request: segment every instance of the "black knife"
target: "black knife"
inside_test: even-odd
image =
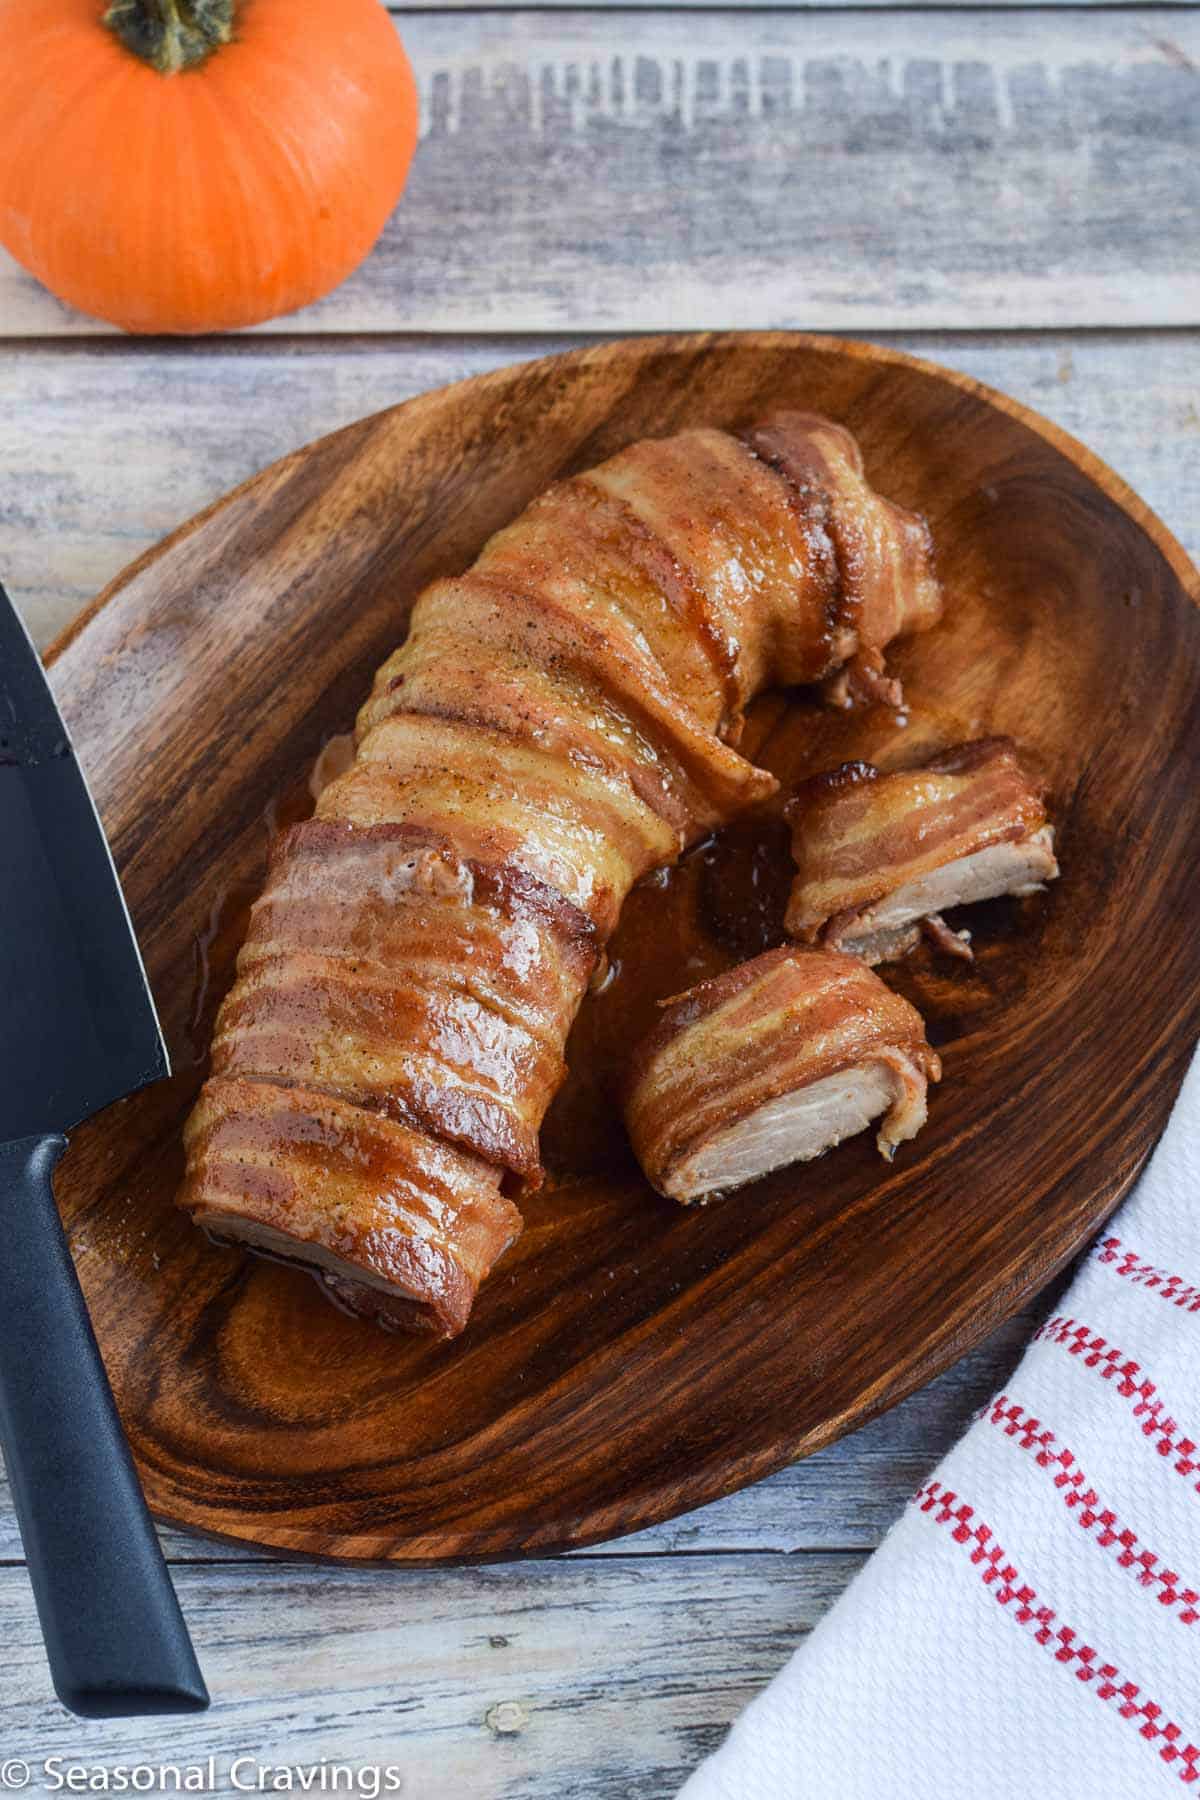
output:
[[[55,1688],[65,1706],[86,1717],[114,1717],[202,1710],[209,1700],[126,1443],[54,1199],[51,1179],[70,1128],[117,1099],[170,1073],[165,1045],[106,839],[38,657],[7,595],[0,590],[0,1437]]]

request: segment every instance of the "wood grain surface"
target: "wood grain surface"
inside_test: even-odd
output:
[[[684,1737],[700,1701],[680,1670],[695,1617],[686,1605],[699,1571],[731,1608],[751,1584],[753,1605],[783,1625],[774,1656],[748,1630],[729,1637],[709,1714],[709,1742],[784,1655],[793,1618],[802,1630],[837,1591],[986,1392],[1002,1384],[1026,1330],[1019,1317],[929,1387],[851,1436],[764,1482],[625,1543],[649,1557],[653,1580],[622,1583],[613,1628],[643,1643],[667,1622],[679,1645],[612,1720],[586,1660],[595,1613],[557,1604],[538,1564],[508,1567],[482,1599],[479,1628],[465,1644],[448,1623],[459,1573],[404,1580],[402,1595],[365,1572],[291,1569],[278,1585],[218,1588],[185,1572],[187,1606],[205,1628],[203,1646],[217,1696],[215,1712],[195,1732],[145,1727],[112,1743],[90,1726],[70,1727],[56,1711],[35,1645],[32,1602],[21,1570],[7,1570],[1,1636],[22,1653],[7,1662],[0,1721],[5,1751],[20,1756],[68,1746],[109,1761],[137,1750],[180,1755],[258,1740],[283,1757],[317,1742],[333,1756],[378,1751],[405,1733],[398,1757],[415,1792],[471,1766],[474,1790],[489,1800],[612,1800],[632,1793],[667,1800],[682,1760],[693,1763],[708,1744]],[[44,337],[0,353],[0,565],[43,643],[123,564],[189,513],[298,442],[439,382],[533,352],[529,340],[259,339],[253,344],[154,346],[48,340],[65,327],[61,308],[30,290],[23,329]],[[1102,453],[1173,523],[1194,556],[1200,549],[1200,437],[1194,399],[1200,367],[1200,338],[1190,333],[1059,333],[930,339],[927,351],[1035,405]],[[500,1606],[519,1619],[523,1690],[538,1706],[515,1739],[493,1736],[481,1722],[494,1691],[483,1646]],[[288,1679],[277,1648],[326,1638],[332,1651],[318,1678]],[[913,52],[938,60],[944,14],[911,15]],[[1082,320],[1101,312],[1106,280],[1100,258],[1072,296]],[[843,236],[829,242],[849,285],[869,260],[869,244]],[[247,1555],[177,1533],[165,1534],[172,1558]],[[324,312],[322,333],[339,332],[362,305],[357,282]],[[1102,169],[1089,222],[1099,247],[1111,231]],[[0,1556],[20,1555],[11,1515],[0,1496]],[[518,291],[525,272],[501,262],[499,296]],[[709,154],[703,133],[690,133],[683,154],[702,166]],[[1172,15],[1152,8],[1141,17],[1170,42]],[[739,22],[727,8],[726,61],[737,59]],[[538,1716],[549,1703],[571,1729],[546,1733]],[[0,330],[12,319],[11,288],[0,275]],[[1075,55],[1087,61],[1091,20],[1075,26]],[[1040,180],[1056,181],[1056,148],[1045,142]],[[807,1607],[805,1575],[819,1563],[820,1600]],[[384,1672],[359,1705],[361,1666]],[[460,15],[464,43],[476,42],[477,17]],[[746,320],[759,298],[749,289],[735,315]],[[507,155],[504,122],[497,123],[495,161]],[[810,1548],[858,1546],[835,1560]],[[718,204],[705,182],[693,205]],[[998,243],[997,282],[1012,251]],[[743,1549],[801,1553],[744,1558]],[[757,154],[772,157],[771,136],[762,133]],[[494,1756],[478,1755],[483,1731]],[[631,282],[629,305],[644,304]]]
[[[659,5],[659,0],[490,0],[489,11],[621,11],[631,9],[649,9]],[[685,0],[685,4],[671,8],[680,11],[742,8],[790,10],[823,9],[825,0]],[[394,14],[402,29],[415,12],[457,11],[466,13],[477,9],[477,0],[421,0],[420,6],[410,6],[403,0],[388,0],[388,10]],[[1193,0],[1134,0],[1125,10],[1140,8],[1161,12],[1191,4]],[[911,10],[911,0],[854,0],[855,7]],[[938,0],[939,7],[975,12],[980,10],[980,0]],[[1056,0],[1063,7],[1095,7],[1111,5],[1113,0]],[[1032,0],[991,0],[996,9],[1028,8]]]
[[[1200,943],[1182,927],[1194,872],[1193,789],[1200,765],[1200,622],[1196,575],[1162,526],[1083,449],[969,382],[883,351],[785,337],[634,341],[486,377],[351,428],[268,471],[132,572],[59,653],[54,676],[113,840],[180,1074],[80,1132],[59,1183],[82,1273],[153,1506],[167,1518],[265,1544],[356,1558],[488,1557],[583,1543],[663,1519],[823,1444],[943,1368],[1067,1259],[1123,1191],[1160,1128],[1200,1013]],[[631,438],[701,420],[733,424],[788,399],[824,408],[858,432],[876,485],[929,513],[950,593],[947,623],[902,653],[911,702],[908,747],[999,729],[1015,733],[1051,783],[1067,878],[1025,916],[993,908],[970,975],[919,965],[909,984],[946,1059],[947,1077],[917,1148],[883,1174],[863,1143],[845,1147],[807,1177],[777,1176],[736,1203],[688,1214],[651,1198],[620,1151],[606,1081],[653,995],[680,986],[679,958],[700,950],[715,968],[746,952],[724,897],[737,890],[737,857],[695,856],[665,892],[640,892],[613,948],[625,974],[580,1020],[571,1082],[548,1136],[563,1181],[527,1207],[527,1235],[486,1288],[469,1334],[451,1349],[387,1339],[324,1308],[305,1277],[207,1247],[172,1209],[180,1121],[201,1074],[205,1036],[264,857],[266,829],[329,733],[343,728],[425,579],[470,560],[483,537],[564,467],[585,466]],[[751,744],[784,777],[881,745],[891,725],[878,713],[854,724],[771,698],[757,712]],[[1115,1080],[1106,1044],[1120,1026],[1124,1062]]]
[[[665,1558],[698,1554],[846,1552],[860,1557],[878,1544],[904,1504],[961,1434],[967,1421],[1004,1385],[1038,1322],[1050,1313],[1065,1281],[1061,1275],[1035,1302],[1015,1314],[926,1387],[862,1427],[752,1487],[738,1490],[693,1512],[570,1555]],[[262,1561],[264,1550],[251,1544],[220,1541],[166,1528],[160,1533],[171,1562]],[[0,1472],[0,1566],[21,1561],[21,1546],[7,1485]]]
[[[112,1727],[69,1721],[56,1707],[37,1644],[33,1602],[22,1568],[0,1571],[0,1753],[31,1760],[60,1749],[102,1762],[263,1749],[284,1762],[315,1749],[345,1761],[394,1756],[419,1800],[471,1792],[486,1800],[664,1800],[842,1587],[977,1406],[1005,1381],[1031,1323],[1026,1309],[933,1383],[855,1433],[750,1488],[614,1546],[590,1590],[552,1583],[541,1561],[475,1574],[380,1575],[348,1567],[212,1570],[205,1562],[257,1554],[166,1531],[188,1609],[214,1689],[214,1710],[205,1720]],[[92,339],[94,328],[0,265],[0,343],[0,571],[43,644],[120,568],[178,522],[298,443],[432,386],[553,347],[545,340],[491,335],[548,324],[577,332],[587,321],[602,243],[574,227],[593,184],[615,180],[676,259],[665,276],[653,240],[642,253],[648,276],[612,269],[610,333],[637,327],[652,304],[711,281],[732,179],[713,180],[713,161],[730,157],[712,126],[593,124],[559,105],[542,146],[531,149],[521,108],[489,101],[458,172],[425,144],[408,204],[433,191],[450,197],[459,231],[446,282],[425,247],[424,218],[385,234],[386,278],[367,268],[320,310],[248,341],[166,345]],[[1097,154],[1063,161],[1063,131],[1034,132],[1018,206],[980,221],[975,176],[1003,165],[983,110],[974,109],[975,144],[965,151],[954,133],[893,150],[916,192],[934,156],[958,169],[943,222],[917,220],[899,284],[878,278],[871,229],[843,230],[835,198],[859,181],[862,101],[848,88],[845,139],[827,142],[819,164],[833,203],[817,205],[784,185],[781,145],[797,143],[797,122],[727,124],[739,200],[774,172],[776,210],[795,205],[814,229],[826,287],[849,298],[851,327],[874,337],[888,323],[978,324],[980,280],[946,279],[947,241],[961,227],[1001,295],[1022,270],[1022,207],[1064,220],[1068,283],[1046,272],[1041,313],[1024,303],[1025,324],[1054,322],[1054,331],[893,338],[1024,399],[1107,458],[1200,556],[1200,334],[1187,331],[1084,332],[1120,301],[1122,319],[1168,317],[1171,297],[1129,263],[1128,216],[1109,147],[1163,169],[1193,88],[1177,80],[1165,95],[1167,132],[1089,112],[1074,143]],[[426,55],[413,6],[394,7],[428,91],[432,73],[481,67],[495,45],[517,73],[546,66],[565,89],[572,67],[643,56],[645,81],[665,83],[693,45],[728,81],[764,49],[753,14],[718,5],[704,22],[677,10],[630,36],[627,0],[563,37],[561,6],[529,8],[498,40],[494,14],[438,0],[441,54]],[[1013,21],[1053,103],[1058,69],[1087,69],[1102,107],[1120,92],[1125,61],[1156,41],[1179,71],[1196,62],[1196,12],[1160,6],[1027,11],[1022,0]],[[888,40],[909,63],[940,70],[948,41],[986,86],[997,64],[967,8],[954,19],[938,7],[897,9]],[[754,324],[810,286],[806,245],[776,258],[771,212],[755,220],[762,259],[718,322]],[[768,55],[795,64],[846,49],[869,68],[880,15],[848,37],[844,14],[818,6],[794,29],[786,3]],[[594,1662],[596,1629],[636,1646],[640,1683],[605,1701],[617,1671]],[[413,295],[438,332],[473,311],[488,336],[347,337],[360,325],[393,334],[413,318]],[[516,194],[546,219],[496,234],[490,211],[513,168]],[[1198,213],[1173,214],[1154,185],[1145,197],[1196,267]],[[692,1601],[699,1587],[719,1598],[720,1654]],[[11,1511],[0,1487],[0,1562],[21,1555]],[[529,275],[530,244],[554,280],[554,316]],[[513,1700],[518,1731],[497,1735],[484,1715]],[[664,220],[649,181],[670,197],[673,216]],[[600,1606],[611,1565],[614,1605]],[[462,1581],[480,1582],[459,1610]]]
[[[418,11],[399,18],[421,86],[423,135],[407,190],[374,255],[337,294],[268,330],[609,330],[778,325],[853,329],[1200,323],[1193,226],[1200,207],[1200,15],[1177,9],[814,12],[770,9],[737,11]],[[0,334],[94,333],[98,327],[54,302],[9,261],[0,261]]]
[[[332,1761],[399,1768],[402,1800],[461,1800],[472,1793],[493,1800],[665,1800],[722,1735],[728,1720],[778,1668],[853,1574],[858,1558],[829,1554],[800,1559],[758,1557],[573,1560],[528,1565],[516,1581],[508,1571],[480,1569],[443,1574],[228,1567],[179,1569],[175,1579],[215,1701],[207,1718],[116,1721],[47,1720],[22,1704],[8,1708],[5,1756],[31,1751],[34,1762],[55,1754],[112,1765],[143,1760],[150,1731],[156,1759],[172,1762],[216,1756],[225,1793],[229,1764],[241,1754],[275,1765]],[[22,1571],[0,1571],[0,1638],[6,1651],[6,1680],[24,1692],[43,1655],[31,1614],[21,1603]],[[644,1785],[648,1759],[653,1758],[654,1786]]]
[[[462,340],[454,337],[248,339],[144,344],[121,340],[26,343],[0,358],[0,572],[39,644],[46,645],[122,568],[227,489],[307,441],[434,387],[580,343],[579,339],[518,337]],[[1033,407],[1102,456],[1172,526],[1193,560],[1200,559],[1200,330],[1071,333],[913,334],[883,338],[885,345],[936,359]]]

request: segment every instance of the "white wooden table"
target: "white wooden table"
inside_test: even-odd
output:
[[[374,259],[337,294],[304,314],[238,339],[174,343],[118,341],[62,308],[0,258],[0,572],[43,643],[115,572],[167,529],[279,453],[367,412],[474,371],[599,335],[662,327],[793,325],[883,338],[973,373],[1040,409],[1108,458],[1200,555],[1200,10],[1187,7],[941,9],[698,6],[670,11],[636,3],[611,9],[395,8],[422,85],[425,133],[406,196]],[[1033,1315],[1025,1314],[891,1416],[756,1488],[642,1536],[564,1560],[442,1573],[371,1573],[274,1562],[165,1534],[215,1704],[203,1719],[100,1725],[72,1720],[52,1702],[12,1512],[0,1491],[0,1758],[30,1763],[58,1754],[100,1765],[217,1760],[217,1790],[238,1754],[273,1764],[393,1765],[410,1800],[655,1800],[670,1793],[851,1578],[925,1472],[1011,1365]]]

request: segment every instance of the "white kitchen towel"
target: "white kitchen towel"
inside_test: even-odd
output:
[[[1139,1183],[1088,1253],[1054,1316],[1041,1326],[1011,1379],[911,1500],[903,1516],[839,1601],[683,1789],[679,1800],[1029,1800],[1128,1800],[1200,1786],[1200,1056],[1196,1057],[1161,1142]]]

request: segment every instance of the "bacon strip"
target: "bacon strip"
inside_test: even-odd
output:
[[[1043,797],[1022,769],[1012,741],[997,737],[958,746],[916,768],[884,774],[868,763],[848,763],[801,786],[790,804],[796,873],[786,921],[789,933],[805,942],[846,949],[870,963],[896,959],[914,946],[923,928],[950,954],[970,956],[968,938],[950,932],[940,915],[943,909],[1003,894],[1029,894],[1057,876],[1052,834]]]
[[[454,1336],[465,1326],[478,1285],[521,1229],[520,1213],[499,1191],[500,1171],[430,1136],[323,1093],[258,1082],[211,1078],[184,1130],[189,1165],[179,1200],[199,1225],[221,1241],[238,1240],[263,1254],[312,1266],[338,1299],[370,1311],[384,1323]]]
[[[778,785],[734,750],[745,707],[764,685],[829,680],[846,662],[875,670],[894,635],[931,624],[941,608],[924,522],[872,494],[853,438],[814,415],[783,414],[742,437],[705,429],[635,445],[589,473],[558,484],[491,540],[470,572],[435,583],[417,599],[407,640],[383,666],[359,718],[355,761],[320,793],[315,820],[281,837],[214,1038],[212,1074],[188,1133],[189,1167],[181,1201],[205,1227],[316,1266],[339,1299],[389,1321],[461,1330],[476,1286],[520,1224],[502,1190],[539,1182],[538,1128],[563,1074],[567,1032],[630,887]],[[434,1236],[419,1203],[423,1181],[437,1224]],[[359,1177],[346,1144],[370,1148]]]
[[[834,952],[785,947],[765,953],[669,1002],[660,1021],[636,1052],[626,1099],[626,1123],[644,1171],[657,1190],[686,1203],[736,1188],[790,1162],[812,1159],[883,1114],[877,1146],[889,1161],[897,1144],[912,1137],[924,1122],[926,1082],[940,1079],[940,1061],[927,1043],[920,1015],[857,959]]]
[[[895,636],[929,628],[941,618],[942,594],[933,570],[931,541],[925,520],[872,493],[863,494],[863,462],[858,443],[847,430],[815,415],[777,416],[748,434],[747,442],[774,467],[795,496],[811,539],[828,539],[836,579],[827,592],[822,658],[814,655],[814,637],[801,630],[792,641],[796,681],[825,680],[827,698],[840,706],[871,700],[899,707],[903,698],[899,682],[886,676],[883,651]]]
[[[403,824],[357,828],[346,822],[316,820],[292,828],[276,843],[265,892],[255,905],[238,965],[239,979],[218,1014],[212,1052],[213,1075],[254,1078],[266,1069],[277,1079],[331,1094],[434,1132],[530,1182],[539,1179],[538,1127],[564,1073],[563,1045],[598,958],[598,936],[589,921],[561,895],[522,870],[464,860],[446,843]]]

